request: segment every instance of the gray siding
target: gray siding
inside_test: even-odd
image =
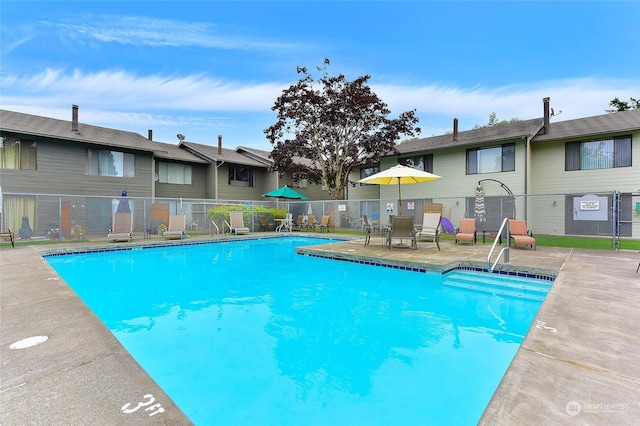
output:
[[[201,199],[208,198],[206,189],[207,185],[207,171],[208,165],[200,165],[192,164],[192,184],[189,185],[175,184],[156,182],[156,197],[173,198],[194,198]]]
[[[153,181],[151,170],[151,153],[118,150],[124,152],[132,152],[135,156],[135,177],[131,178],[125,177],[91,176],[85,174],[85,157],[86,148],[104,149],[104,147],[61,141],[36,139],[37,143],[37,170],[22,170],[0,169],[0,176],[3,192],[13,192],[59,194],[106,195],[119,195],[123,189],[127,190],[130,196],[151,196]],[[34,138],[25,138],[25,140],[34,140]]]

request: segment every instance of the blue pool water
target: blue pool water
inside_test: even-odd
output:
[[[294,247],[327,241],[294,237],[47,257],[48,261],[123,344],[128,351],[197,425],[243,425],[254,424],[303,425],[476,424],[510,363],[542,301],[443,284],[441,274],[414,272],[338,261],[295,254]]]

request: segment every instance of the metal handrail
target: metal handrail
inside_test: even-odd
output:
[[[495,267],[500,259],[500,257],[504,252],[504,263],[509,263],[510,236],[510,232],[508,222],[508,218],[505,218],[503,221],[494,241],[490,251],[487,258],[487,271],[492,272]],[[507,232],[506,247],[502,248],[496,260],[492,266],[491,264],[491,257],[494,251],[500,235],[502,235],[503,230],[506,226]]]
[[[210,221],[212,226],[210,228],[210,234],[213,235],[213,229],[215,226],[216,232],[216,234],[219,234],[220,232],[220,230],[217,224],[212,220],[213,221]]]

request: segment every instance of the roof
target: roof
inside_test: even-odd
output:
[[[551,123],[546,132],[535,137],[533,141],[535,143],[569,139],[572,138],[580,138],[597,136],[614,133],[619,133],[640,130],[640,109],[623,111],[596,116]]]
[[[268,151],[247,147],[239,146],[236,148],[236,152],[240,153],[264,164],[268,166],[273,165],[273,160],[271,159],[270,152]]]
[[[423,151],[430,151],[448,148],[493,143],[500,143],[506,141],[528,137],[533,137],[543,125],[543,118],[537,118],[528,120],[516,121],[512,123],[495,125],[471,130],[458,132],[456,140],[453,139],[453,133],[437,136],[425,138],[407,140],[397,145],[396,148],[400,154],[404,154]]]
[[[18,134],[44,137],[69,141],[123,148],[143,151],[158,152],[162,149],[145,137],[134,132],[125,131],[78,123],[78,132],[72,131],[72,121],[63,120],[4,110],[0,110],[0,130]]]
[[[263,168],[267,167],[264,162],[257,161],[239,152],[224,148],[221,149],[221,153],[218,153],[218,146],[205,145],[191,142],[182,141],[178,146],[186,149],[190,152],[200,157],[209,161],[222,161],[237,164],[246,165]]]
[[[168,144],[169,143],[153,142],[158,145],[164,152],[155,154],[155,157],[161,159],[166,159],[194,163],[205,164],[209,164],[210,161],[192,153],[191,152],[176,145]]]

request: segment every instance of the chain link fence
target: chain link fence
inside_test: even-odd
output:
[[[18,239],[44,239],[55,240],[105,237],[112,227],[114,212],[131,211],[133,219],[132,228],[138,236],[151,237],[168,224],[169,215],[184,214],[187,219],[187,232],[225,232],[224,215],[230,210],[244,210],[245,225],[253,232],[273,229],[274,219],[283,212],[290,213],[293,218],[314,216],[316,225],[327,215],[332,229],[363,229],[365,215],[373,226],[388,224],[390,215],[412,216],[415,224],[421,224],[424,212],[440,212],[454,227],[458,225],[461,218],[475,217],[479,238],[498,230],[504,218],[526,219],[529,230],[539,235],[574,236],[611,238],[613,249],[618,249],[624,239],[640,239],[640,193],[609,192],[487,196],[481,195],[462,197],[439,197],[418,199],[390,200],[342,200],[306,201],[275,199],[255,201],[122,197],[99,197],[93,196],[4,193],[2,199],[1,230],[11,229]],[[260,216],[267,220],[270,226],[261,223]]]

